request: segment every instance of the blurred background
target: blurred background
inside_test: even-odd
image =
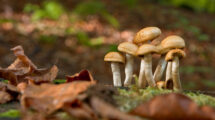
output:
[[[124,41],[131,41],[137,31],[144,27],[151,26],[158,26],[162,31],[162,35],[152,43],[157,44],[166,36],[174,34],[182,36],[186,42],[186,48],[187,58],[180,60],[180,69],[183,88],[195,90],[215,90],[215,14],[215,0],[44,0],[0,0],[0,67],[6,67],[12,63],[15,58],[9,49],[17,45],[22,45],[25,50],[25,52],[36,65],[41,68],[50,66],[56,64],[60,70],[58,79],[65,79],[65,75],[72,75],[83,69],[89,69],[96,80],[103,84],[112,84],[112,76],[110,64],[104,62],[103,57],[108,51],[117,51],[117,44]],[[136,57],[135,72],[138,76],[139,71],[140,59]],[[153,58],[153,68],[157,67],[156,66],[160,56],[156,55]],[[124,65],[121,66],[122,73],[124,73]]]

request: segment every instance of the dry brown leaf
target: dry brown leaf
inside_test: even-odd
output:
[[[76,74],[72,76],[67,76],[67,82],[80,81],[94,81],[94,80],[91,74],[88,70],[82,70],[81,72]]]
[[[89,105],[77,99],[71,103],[68,103],[64,105],[64,109],[67,113],[73,117],[80,119],[87,120],[85,119],[90,120],[96,120],[98,119],[96,115],[92,109]]]
[[[9,67],[5,68],[0,68],[0,78],[3,78],[9,80],[9,83],[13,85],[17,85],[22,82],[37,84],[43,83],[46,82],[51,82],[56,78],[58,71],[57,65],[56,67],[55,64],[52,68],[48,69],[38,69],[32,62],[24,53],[22,46],[17,46],[11,49],[14,53],[14,54],[17,58]]]
[[[21,102],[22,106],[24,109],[31,108],[37,111],[48,114],[53,112],[57,110],[62,108],[65,103],[69,103],[74,101],[79,94],[83,92],[90,86],[94,84],[94,82],[82,81],[78,82],[76,82],[60,84],[59,85],[49,84],[42,84],[39,86],[35,85],[31,85],[27,86],[25,90],[21,99]]]
[[[13,99],[11,95],[9,93],[2,91],[0,91],[0,104],[3,104],[12,100]]]
[[[131,114],[137,115],[142,117],[158,120],[203,120],[214,120],[215,118],[215,111],[214,109],[207,106],[201,107],[200,107],[189,98],[187,96],[177,93],[171,93],[169,94],[168,94],[157,96],[148,102],[147,102],[136,107],[135,109],[131,111]]]
[[[90,101],[91,103],[91,105],[95,112],[101,116],[101,118],[109,120],[139,120],[139,119],[135,117],[122,112],[117,109],[111,105],[105,102],[97,97],[92,97]]]
[[[19,92],[17,88],[15,86],[11,85],[1,82],[0,83],[0,104],[1,104],[14,100],[18,98]]]
[[[46,83],[54,82],[52,81],[56,78],[58,71],[58,69],[56,65],[55,65],[49,69],[43,70],[35,70],[34,73],[31,74],[25,77],[27,80],[35,84]]]

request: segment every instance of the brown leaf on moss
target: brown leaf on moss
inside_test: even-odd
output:
[[[131,114],[137,115],[142,117],[158,120],[183,120],[214,120],[215,118],[215,111],[214,109],[207,106],[200,107],[189,98],[186,96],[181,94],[175,93],[169,93],[171,94],[167,94],[154,97],[153,99],[148,102],[147,102],[136,107],[135,109],[131,111]]]
[[[11,95],[9,93],[2,91],[0,91],[0,104],[3,104],[12,100],[13,99]]]
[[[93,82],[83,81],[79,81],[81,82],[76,82],[61,84],[57,85],[51,84],[41,84],[40,86],[36,85],[28,85],[25,90],[22,96],[21,100],[21,104],[24,109],[26,109],[30,108],[35,110],[36,111],[43,112],[41,113],[47,114],[51,113],[57,110],[62,108],[65,103],[69,103],[74,101],[79,94],[83,92],[90,86],[94,84]]]
[[[81,81],[94,81],[94,80],[91,74],[88,70],[82,70],[81,72],[76,74],[72,76],[67,76],[67,82]]]
[[[111,105],[105,102],[97,97],[92,97],[90,101],[91,103],[91,105],[95,112],[101,116],[101,118],[109,120],[141,120],[135,117],[122,112],[117,109]]]

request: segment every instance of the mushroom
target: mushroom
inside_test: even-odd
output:
[[[121,53],[122,52],[126,54],[126,58],[125,71],[125,77],[124,86],[127,86],[131,84],[132,80],[133,71],[134,59],[135,54],[136,56],[136,52],[138,48],[138,46],[137,45],[129,42],[124,42],[120,44],[119,43],[118,49]]]
[[[158,27],[147,27],[142,29],[138,32],[137,33],[134,38],[133,42],[136,44],[140,44],[141,45],[146,42],[149,42],[154,39],[158,37],[159,35],[160,37],[161,31]]]
[[[165,85],[165,81],[160,81],[156,83],[156,86],[160,89],[165,89],[166,88]]]
[[[161,30],[157,27],[148,27],[141,29],[135,36],[133,41],[136,45],[137,44],[141,45],[147,42],[149,42],[154,39],[158,37],[161,33]],[[141,61],[140,70],[138,82],[139,87],[144,88],[146,85],[145,72],[144,72],[145,70],[144,69],[145,63],[143,59]]]
[[[179,69],[179,59],[184,58],[186,55],[184,51],[180,49],[172,49],[174,50],[170,50],[167,54],[165,58],[166,61],[172,61],[172,75],[173,85],[173,89],[177,91],[181,91],[182,89],[180,80]]]
[[[113,82],[114,86],[120,87],[121,85],[122,87],[121,80],[120,67],[120,63],[124,63],[125,62],[125,58],[124,57],[121,53],[117,52],[110,52],[106,54],[104,58],[104,61],[109,62],[111,62],[111,66],[113,75]]]
[[[172,35],[167,37],[163,40],[162,40],[161,44],[158,46],[157,47],[161,55],[161,58],[157,67],[154,74],[154,80],[157,82],[161,80],[163,73],[165,69],[167,63],[166,76],[166,81],[171,80],[172,80],[171,69],[172,69],[171,65],[172,67],[172,63],[173,62],[164,60],[167,53],[172,49],[179,48],[179,49],[183,49],[185,47],[185,43],[183,39],[181,37],[174,35]]]
[[[141,57],[141,63],[145,64],[142,67],[141,65],[140,71],[141,69],[140,74],[143,75],[145,74],[145,77],[149,85],[149,86],[154,87],[156,86],[155,82],[153,78],[152,69],[152,55],[153,53],[157,53],[158,51],[156,47],[156,46],[149,44],[144,44],[138,48],[137,52],[137,56]],[[141,82],[144,84],[142,85],[139,86],[145,87],[146,86],[145,82]],[[145,68],[142,68],[143,67]]]

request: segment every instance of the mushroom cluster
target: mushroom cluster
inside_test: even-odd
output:
[[[113,74],[113,80],[114,86],[118,86],[118,87],[122,86],[121,80],[120,67],[120,63],[125,63],[125,75],[124,86],[128,86],[132,84],[133,69],[135,56],[141,58],[140,69],[138,80],[138,88],[144,88],[148,85],[152,87],[156,87],[164,89],[164,88],[173,89],[178,91],[182,90],[179,73],[179,59],[184,58],[186,55],[183,49],[185,48],[185,42],[180,36],[174,35],[169,36],[162,40],[160,44],[156,46],[150,43],[161,35],[161,30],[157,27],[146,27],[137,32],[132,42],[123,42],[118,45],[118,52],[110,52],[105,55],[104,61],[111,62],[111,66]],[[152,69],[152,54],[158,54],[161,56],[157,66],[155,70],[154,75]],[[161,81],[164,73],[166,69],[166,77],[164,81]]]

